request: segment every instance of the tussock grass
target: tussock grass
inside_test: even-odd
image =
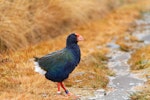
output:
[[[144,87],[141,88],[141,92],[138,92],[131,95],[131,99],[134,100],[149,100],[150,98],[150,89],[149,91],[150,85],[150,77],[149,79],[150,75],[150,46],[146,46],[146,47],[141,48],[137,50],[137,51],[132,54],[132,57],[129,62],[131,64],[131,68],[133,71],[136,70],[140,71],[146,74],[143,75],[143,77],[147,78],[147,82],[145,83]]]
[[[132,57],[129,62],[131,65],[131,69],[134,70],[138,70],[142,69],[147,68],[150,66],[150,46],[146,46],[148,47],[144,47],[139,49],[135,52],[132,54]]]
[[[150,98],[150,90],[147,89],[146,91],[142,92],[133,93],[130,97],[131,97],[131,100],[149,100]]]
[[[88,11],[84,12],[81,12],[80,8],[88,6],[94,6],[88,2],[86,3],[85,1],[79,2],[81,1],[69,2],[58,0],[52,1],[54,0],[39,0],[38,2],[35,0],[21,0],[13,1],[5,0],[1,0],[0,3],[0,8],[1,14],[0,16],[1,20],[0,37],[2,49],[7,48],[15,50],[18,48],[26,46],[30,44],[31,43],[35,43],[40,40],[48,38],[53,37],[62,33],[70,27],[73,26],[69,24],[75,24],[75,22],[78,18],[78,24],[80,24],[80,20],[82,23],[86,21],[82,21],[82,18],[83,19],[87,20],[85,17],[87,13],[91,8],[84,9]],[[82,7],[77,6],[77,5],[81,3]],[[76,8],[75,11],[73,11],[74,6]],[[82,16],[81,20],[79,16]],[[76,14],[76,13],[82,13],[80,14]],[[74,21],[70,22],[72,21],[70,20],[76,20]]]
[[[94,0],[96,1],[90,0],[75,0],[77,1],[71,0],[68,1],[64,0],[33,0],[0,0],[0,13],[1,11],[0,18],[0,50],[1,52],[7,50],[7,49],[16,50],[16,49],[29,46],[29,45],[37,43],[43,40],[51,39],[52,38],[65,33],[80,25],[82,25],[93,19],[102,18],[102,16],[106,15],[110,10],[114,9],[125,2],[131,2],[124,0],[120,1],[120,0],[114,2],[114,0]]]
[[[140,2],[135,4],[134,4],[121,7],[113,12],[108,14],[104,19],[98,19],[94,21],[90,22],[86,25],[82,26],[78,26],[78,28],[74,30],[84,36],[85,42],[79,43],[81,48],[82,54],[82,61],[76,69],[65,82],[68,87],[76,89],[77,88],[89,88],[96,89],[101,87],[105,88],[108,82],[107,75],[113,75],[113,72],[106,68],[105,60],[106,61],[105,55],[109,50],[104,46],[115,37],[118,36],[120,37],[120,33],[124,34],[125,31],[130,27],[130,23],[132,23],[140,14],[141,9],[145,9],[142,7],[148,7],[144,4]],[[56,84],[52,82],[47,80],[42,76],[34,72],[33,63],[30,59],[34,56],[41,56],[48,53],[59,49],[65,46],[65,43],[62,44],[62,41],[65,41],[67,34],[65,34],[60,36],[38,44],[33,46],[29,46],[28,48],[14,52],[11,52],[0,55],[1,59],[0,66],[1,64],[0,70],[1,74],[0,75],[2,77],[0,80],[0,100],[11,99],[19,99],[24,100],[31,99],[40,100],[44,99],[48,100],[52,98],[55,100],[69,99],[63,96],[56,96]],[[148,2],[145,3],[148,4]],[[84,75],[82,76],[79,75]],[[88,78],[88,83],[87,81]]]
[[[55,83],[45,79],[46,78],[42,76],[37,73],[34,72],[33,63],[33,61],[29,59],[38,54],[39,56],[47,53],[53,51],[53,49],[57,50],[58,48],[59,47],[51,46],[55,41],[59,46],[62,42],[62,39],[65,40],[64,35],[63,37],[59,37],[54,41],[55,40],[51,40],[48,42],[44,42],[38,45],[34,46],[31,47],[25,50],[21,50],[17,52],[13,52],[2,56],[3,59],[9,59],[8,61],[2,62],[1,63],[2,68],[1,66],[0,70],[1,72],[0,89],[0,98],[5,99],[13,99],[11,98],[18,99],[29,99],[33,98],[39,100],[44,98],[45,99],[54,98],[59,100],[59,99],[56,95],[57,88]],[[69,79],[65,81],[66,86],[72,88],[91,88],[96,89],[100,87],[101,87],[105,88],[108,82],[108,80],[105,74],[111,73],[103,61],[106,61],[105,53],[108,51],[104,49],[104,50],[99,51],[89,54],[89,56],[84,58],[74,72],[70,75]],[[80,73],[82,74],[83,71],[84,73],[80,77]],[[62,98],[67,99],[69,98],[64,98],[64,96],[59,98]],[[82,80],[81,83],[77,81]],[[93,80],[95,80],[94,84]]]

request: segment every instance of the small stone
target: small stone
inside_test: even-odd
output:
[[[104,97],[102,96],[106,95],[106,91],[104,89],[100,89],[95,91],[95,96],[98,97]]]
[[[118,86],[120,83],[117,83]]]
[[[98,98],[96,97],[92,97],[88,98],[88,100],[96,100]]]
[[[82,80],[75,80],[76,83],[82,82]]]
[[[121,47],[120,46],[114,43],[108,43],[106,46],[113,49],[117,49]]]
[[[130,86],[134,86],[136,84],[134,83],[129,83]]]
[[[42,93],[43,98],[44,97],[47,97],[47,94],[46,93]]]
[[[74,74],[73,77],[79,76],[83,76],[81,75],[85,74],[85,72],[78,72]]]

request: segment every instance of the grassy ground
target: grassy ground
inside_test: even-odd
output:
[[[27,47],[29,45],[34,44],[47,39],[50,39],[57,36],[61,34],[63,34],[71,30],[77,26],[82,25],[94,19],[101,18],[109,12],[110,10],[114,9],[123,4],[131,1],[121,0],[95,0],[93,3],[93,0],[79,0],[73,1],[75,0],[70,0],[69,2],[65,0],[34,0],[0,0],[0,13],[1,11],[0,18],[0,52],[7,49],[15,50],[19,48]]]
[[[72,93],[83,95],[89,95],[88,92],[92,92],[94,89],[101,88],[106,88],[108,81],[107,75],[113,75],[114,73],[107,68],[106,65],[107,58],[105,56],[109,50],[104,46],[117,36],[119,39],[118,43],[122,43],[122,37],[131,37],[127,33],[135,19],[139,18],[142,11],[149,9],[149,5],[150,1],[148,0],[144,0],[136,3],[128,4],[120,7],[110,12],[102,19],[97,19],[88,23],[85,25],[78,25],[73,31],[78,33],[82,35],[85,39],[85,41],[80,43],[81,50],[82,54],[82,58],[81,62],[74,72],[70,75],[69,79],[64,82]],[[65,46],[64,42],[66,38],[67,34],[65,34],[50,40],[49,40],[29,47],[25,49],[14,52],[9,52],[5,54],[1,54],[0,65],[1,65],[0,70],[1,74],[0,75],[1,79],[0,80],[0,100],[11,99],[20,100],[20,99],[24,100],[31,99],[39,100],[43,99],[48,100],[52,98],[55,100],[70,99],[63,96],[56,96],[56,84],[52,82],[47,80],[42,76],[34,72],[34,67],[32,60],[29,60],[34,56],[41,56],[48,53],[59,49]]]
[[[133,54],[131,59],[130,60],[130,64],[132,65],[131,68],[133,71],[140,72],[144,73],[142,77],[146,78],[148,80],[145,84],[144,87],[142,87],[139,89],[143,91],[141,92],[139,92],[131,95],[132,100],[149,100],[150,98],[150,46],[147,46],[139,49]]]
[[[22,50],[14,53],[14,52],[4,55],[2,55],[1,63],[1,67],[0,69],[1,73],[0,88],[0,98],[3,99],[35,99],[39,100],[44,99],[54,98],[59,99],[56,97],[56,90],[57,92],[56,84],[52,82],[47,80],[42,76],[34,72],[33,63],[33,62],[29,60],[31,58],[36,55],[40,56],[45,54],[51,51],[53,51],[60,48],[64,46],[62,46],[58,47],[54,45],[60,45],[62,41],[61,40],[65,41],[64,35],[63,37],[59,37],[54,40],[51,40],[47,42],[44,42],[38,45],[34,46],[31,47],[25,50]],[[100,88],[105,88],[108,82],[108,78],[106,77],[106,73],[111,75],[114,74],[110,71],[109,71],[105,64],[104,65],[103,61],[107,60],[104,53],[108,51],[104,49],[103,50],[88,54],[87,56],[83,58],[80,64],[76,70],[70,75],[69,79],[65,81],[66,86],[72,88],[70,89],[75,88],[75,90],[73,89],[75,92],[76,90],[77,94],[81,94],[82,92],[78,93],[83,88],[88,91],[90,91],[87,89],[92,89],[92,90],[102,87]],[[60,97],[60,100],[63,98],[65,97]],[[78,80],[82,80],[79,83]],[[78,91],[77,87],[78,88],[80,89]],[[94,82],[93,84],[93,80],[95,80]],[[47,95],[45,96],[42,95]]]

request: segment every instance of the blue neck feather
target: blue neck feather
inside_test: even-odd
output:
[[[80,59],[80,49],[78,45],[79,44],[74,43],[74,44],[67,46],[66,48],[70,50],[73,54],[76,60],[76,63],[79,63]]]

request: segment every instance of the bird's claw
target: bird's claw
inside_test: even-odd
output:
[[[81,100],[80,97],[73,94],[69,92],[67,95],[70,99],[71,97],[71,100]]]
[[[73,94],[69,92],[69,93],[66,94],[69,96],[71,96]]]

